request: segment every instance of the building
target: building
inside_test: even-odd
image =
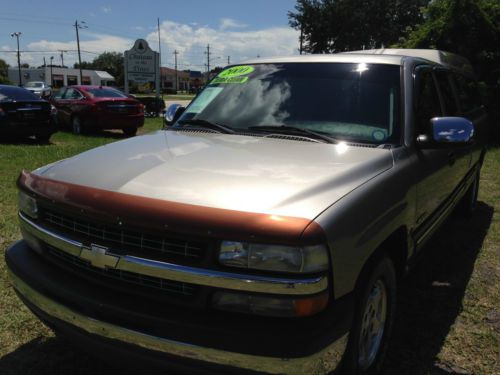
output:
[[[200,71],[190,71],[189,70],[183,71],[177,71],[177,78],[178,82],[176,86],[175,80],[176,78],[176,71],[177,70],[165,67],[161,67],[161,71],[160,82],[162,88],[166,90],[179,91],[184,91],[188,92],[193,91],[197,91],[203,83],[203,77]]]
[[[32,68],[21,68],[22,85],[23,85],[31,81],[43,81],[56,89],[68,85],[77,85],[81,84],[86,85],[109,86],[115,86],[115,78],[105,71],[87,70],[82,68],[82,82],[80,82],[80,69],[53,67],[46,66],[48,67]],[[19,84],[19,74],[17,68],[10,67],[8,70],[8,77],[10,81],[17,85]]]

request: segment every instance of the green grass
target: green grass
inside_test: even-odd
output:
[[[403,286],[400,294],[393,341],[388,354],[384,374],[428,374],[467,373],[479,375],[499,374],[500,290],[500,227],[499,222],[500,202],[499,192],[500,180],[500,148],[492,148],[487,155],[482,173],[478,209],[471,219],[451,218],[428,246],[432,257],[419,265]],[[16,216],[16,179],[21,169],[32,169],[123,138],[119,132],[105,133],[79,137],[62,131],[53,136],[51,145],[39,145],[34,142],[19,144],[0,143],[0,374],[37,374],[109,374],[115,372],[104,364],[83,354],[55,337],[51,331],[38,321],[18,299],[10,285],[3,257],[4,252],[9,244],[20,238]],[[142,132],[148,132],[161,128],[161,119],[147,119]]]

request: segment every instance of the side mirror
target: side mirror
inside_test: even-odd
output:
[[[169,126],[172,126],[179,118],[184,112],[186,108],[181,105],[177,103],[175,103],[170,105],[167,109],[165,113],[164,121],[164,125],[165,127]]]
[[[421,135],[417,137],[417,143],[422,148],[436,148],[450,146],[458,146],[470,142],[474,134],[474,125],[467,119],[460,117],[437,117],[430,120],[430,135]]]

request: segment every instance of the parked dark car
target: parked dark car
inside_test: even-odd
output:
[[[70,125],[73,133],[78,134],[90,129],[121,129],[126,135],[131,136],[135,135],[139,127],[143,126],[144,122],[144,105],[116,89],[108,87],[92,86],[71,86],[64,87],[56,94],[52,96],[51,101],[58,111],[58,120],[61,125]]]
[[[144,108],[145,116],[150,117],[158,117],[158,116],[165,108],[165,103],[161,98],[153,97],[141,97],[139,98],[135,98],[139,101],[144,105]]]
[[[40,141],[47,142],[51,136],[57,129],[51,118],[51,114],[55,115],[56,108],[51,108],[50,103],[41,99],[31,92],[23,88],[7,85],[0,85],[0,137],[9,137],[34,136]]]

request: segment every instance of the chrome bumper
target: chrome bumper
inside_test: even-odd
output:
[[[41,241],[73,256],[87,260],[94,266],[102,268],[106,267],[169,280],[205,286],[249,292],[288,295],[311,295],[325,291],[329,285],[327,276],[321,276],[304,279],[293,279],[241,274],[185,266],[124,255],[123,256],[99,249],[90,249],[79,242],[42,227],[31,220],[20,212],[19,215],[20,225],[24,238],[35,248],[33,241]]]
[[[165,353],[183,358],[274,374],[289,374],[293,375],[314,374],[325,374],[335,370],[339,365],[347,344],[348,333],[319,352],[308,357],[296,358],[285,358],[267,357],[230,352],[157,337],[115,325],[107,322],[96,320],[73,310],[49,298],[32,288],[22,280],[13,272],[8,270],[14,287],[24,299],[46,314],[67,324],[78,328],[88,333],[109,339],[117,340],[125,343],[139,346],[143,348]]]

